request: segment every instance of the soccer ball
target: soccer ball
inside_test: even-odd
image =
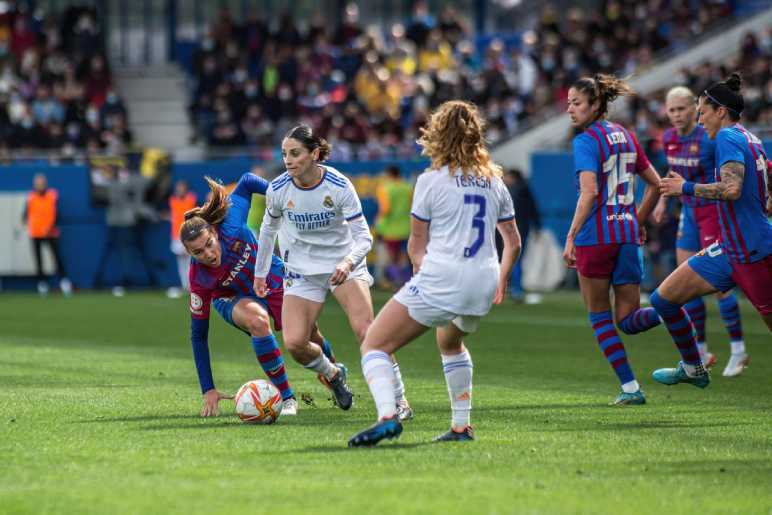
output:
[[[279,390],[271,383],[261,379],[246,382],[239,390],[235,397],[236,412],[241,420],[248,423],[265,424],[271,424],[275,422],[279,416],[282,410],[283,402]]]

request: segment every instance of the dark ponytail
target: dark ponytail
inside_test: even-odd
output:
[[[627,96],[635,93],[631,86],[624,80],[611,75],[603,74],[597,74],[593,77],[582,77],[571,86],[576,90],[585,94],[590,105],[598,101],[599,105],[598,113],[594,121],[604,117],[608,112],[610,102],[611,103],[620,96]]]
[[[319,155],[318,162],[322,162],[329,158],[331,151],[331,145],[323,138],[314,133],[310,126],[304,125],[298,125],[287,132],[284,139],[293,139],[298,141],[310,152],[318,148],[319,150]]]
[[[227,194],[223,186],[209,177],[205,177],[211,191],[211,198],[204,205],[195,207],[188,211],[184,215],[184,221],[180,228],[179,234],[181,242],[185,243],[196,239],[206,229],[211,226],[219,225],[224,219],[230,206],[227,198]]]
[[[704,101],[715,108],[723,107],[727,109],[730,119],[733,121],[739,120],[744,108],[744,98],[740,92],[742,88],[742,78],[739,73],[735,72],[723,81],[716,83],[708,87],[703,93]]]

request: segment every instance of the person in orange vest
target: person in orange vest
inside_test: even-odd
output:
[[[178,180],[175,184],[173,193],[169,199],[169,203],[171,234],[171,251],[176,255],[177,265],[181,285],[184,290],[189,290],[189,278],[188,278],[190,262],[190,257],[179,238],[179,231],[180,227],[184,221],[184,216],[185,212],[196,207],[197,203],[196,195],[190,191],[187,182],[183,180]],[[172,287],[167,290],[167,296],[171,298],[179,298],[181,294],[180,288]]]
[[[56,223],[57,219],[57,204],[58,194],[56,190],[48,187],[47,178],[44,174],[40,173],[34,176],[33,183],[33,190],[29,193],[22,220],[27,224],[28,232],[32,242],[36,266],[38,285],[38,292],[42,295],[47,295],[49,288],[48,281],[43,272],[42,255],[42,248],[45,243],[53,255],[56,265],[56,272],[60,280],[60,287],[63,294],[68,297],[72,292],[72,284],[64,270],[58,245],[58,240],[60,233]]]

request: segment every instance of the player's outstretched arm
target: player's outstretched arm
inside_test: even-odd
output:
[[[211,369],[210,355],[208,345],[208,319],[198,318],[191,318],[191,340],[193,353],[203,398],[203,403],[201,411],[201,416],[216,416],[219,412],[218,402],[222,399],[232,398],[233,397],[221,393],[215,389]]]
[[[502,238],[503,246],[499,280],[494,300],[494,304],[500,304],[505,297],[512,269],[520,254],[522,246],[521,239],[515,220],[514,219],[497,223],[497,229]]]
[[[591,212],[593,204],[598,193],[598,189],[596,177],[596,173],[591,171],[581,171],[579,176],[580,182],[580,192],[579,197],[572,222],[566,238],[566,244],[564,248],[563,257],[568,267],[574,268],[576,262],[574,241],[579,230],[584,224]]]

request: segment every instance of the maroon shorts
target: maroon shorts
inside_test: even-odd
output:
[[[765,315],[772,314],[772,255],[768,255],[762,260],[748,264],[732,263],[732,280],[741,288],[743,292],[760,314]]]
[[[639,245],[632,243],[611,243],[576,247],[576,268],[581,275],[588,278],[611,279],[612,284],[640,284],[642,276],[642,257]]]
[[[702,248],[706,248],[716,241],[721,240],[721,232],[717,206],[713,205],[693,207],[694,218],[699,230],[700,244]]]

